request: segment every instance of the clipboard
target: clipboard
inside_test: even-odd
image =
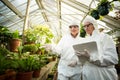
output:
[[[82,43],[74,45],[73,44],[73,48],[75,51],[79,51],[83,52],[85,49],[89,51],[89,53],[98,53],[98,49],[96,41],[92,41],[90,42]]]

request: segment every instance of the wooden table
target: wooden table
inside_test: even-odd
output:
[[[57,60],[55,61],[53,61],[49,63],[45,66],[42,68],[41,67],[40,76],[39,78],[34,78],[31,80],[46,80],[48,76],[49,72],[50,73],[57,62]]]

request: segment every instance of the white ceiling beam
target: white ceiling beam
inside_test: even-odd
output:
[[[36,0],[36,2],[40,10],[45,10],[45,9],[42,3],[42,0]],[[48,26],[51,28],[51,25],[48,23],[46,22],[49,22],[48,18],[45,12],[41,12],[41,14],[43,17]]]
[[[59,0],[57,0],[57,4],[58,14],[57,12],[58,15],[57,16],[59,20],[59,26],[60,30],[59,28],[60,31],[58,33],[57,31],[58,37],[60,32],[60,38],[62,36],[62,32],[61,31],[62,27],[61,26],[62,24],[60,20],[61,20],[61,1]]]
[[[23,18],[24,17],[20,11],[13,5],[7,0],[1,0],[5,5],[17,15],[21,18]]]
[[[44,10],[44,8],[42,4],[42,0],[36,0],[36,2],[38,5],[40,10]],[[45,12],[41,12],[41,13],[43,17],[46,22],[49,22]]]

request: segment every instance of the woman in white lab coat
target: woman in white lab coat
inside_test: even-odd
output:
[[[103,33],[99,33],[97,26],[97,22],[93,17],[89,16],[88,16],[84,19],[83,23],[84,27],[84,31],[85,30],[87,34],[86,38],[90,39],[88,40],[96,41],[98,46],[98,53],[89,53],[89,51],[85,51],[87,52],[83,55],[81,56],[85,56],[89,58],[88,62],[87,60],[83,67],[82,76],[82,80],[118,80],[117,71],[116,73],[115,64],[119,63],[118,62],[118,56],[117,54],[115,45],[112,39],[109,35]],[[92,48],[92,45],[91,46]]]
[[[70,33],[62,37],[58,44],[52,49],[53,51],[58,53],[60,56],[60,60],[58,66],[58,80],[81,80],[81,68],[82,68],[80,63],[79,62],[78,58],[75,54],[75,52],[73,48],[73,45],[78,43],[80,42],[79,31],[79,26],[77,24],[73,24],[69,26]]]

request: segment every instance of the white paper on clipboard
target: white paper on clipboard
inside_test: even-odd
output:
[[[91,41],[82,43],[74,45],[73,46],[74,50],[77,51],[78,51],[82,52],[86,49],[90,55],[93,55],[98,53],[97,43],[94,41]],[[88,58],[84,56],[78,56],[79,60],[82,64],[83,66],[85,62],[88,61]]]
[[[89,50],[89,53],[98,53],[97,45],[98,44],[94,41],[90,42],[82,43],[74,45],[73,46],[74,50],[77,51],[81,51],[81,52],[85,50],[85,48],[88,52]]]

